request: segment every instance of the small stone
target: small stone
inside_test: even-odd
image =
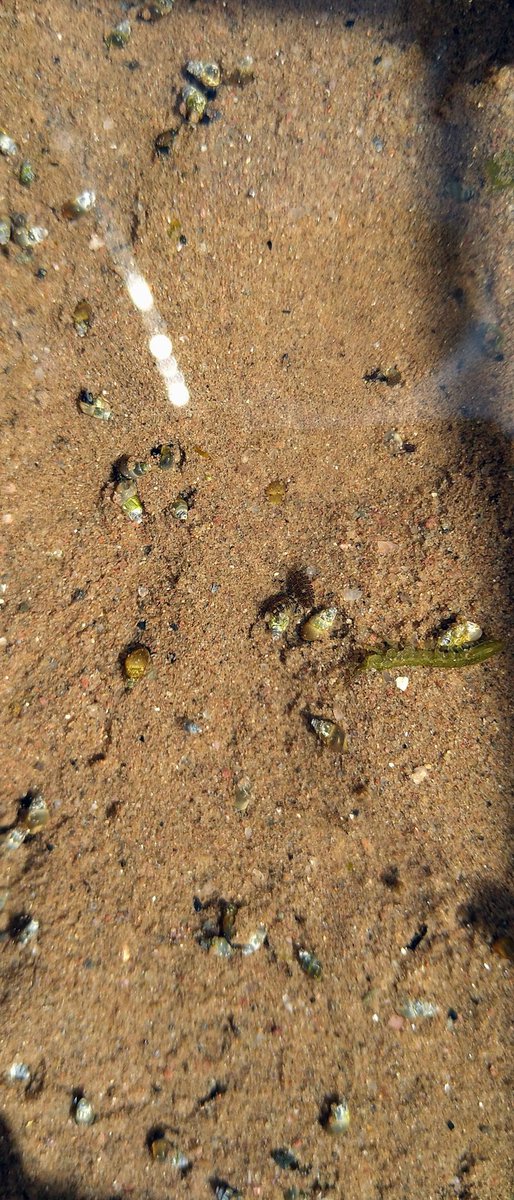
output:
[[[0,130],[0,154],[6,157],[13,157],[16,155],[18,148],[14,141],[4,130]]]
[[[402,1013],[408,1020],[413,1021],[417,1019],[425,1019],[435,1017],[439,1011],[437,1005],[429,1001],[419,1000],[407,1000],[402,1006]]]
[[[31,1072],[29,1067],[23,1062],[14,1062],[10,1068],[8,1074],[9,1081],[16,1083],[17,1082],[29,1083],[31,1076]]]
[[[423,765],[418,767],[411,773],[410,778],[411,782],[417,786],[423,782],[428,778],[429,774],[430,767]]]
[[[250,780],[247,776],[243,776],[235,783],[235,807],[237,812],[244,813],[247,809],[252,798],[252,785]]]
[[[396,686],[400,691],[405,692],[409,685],[409,677],[405,676],[401,676],[396,678]]]
[[[357,587],[347,587],[343,589],[342,594],[342,598],[345,603],[356,602],[362,599],[363,593],[362,589]]]
[[[189,719],[185,719],[183,723],[184,731],[190,735],[197,735],[202,733],[202,728],[198,722]]]
[[[388,1021],[388,1027],[398,1032],[402,1031],[404,1028],[404,1019],[401,1015],[397,1014],[393,1014]]]

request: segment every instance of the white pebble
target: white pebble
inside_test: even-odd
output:
[[[404,692],[407,690],[409,683],[409,677],[405,676],[401,676],[396,678],[396,686],[400,691]]]

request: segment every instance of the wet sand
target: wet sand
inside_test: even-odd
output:
[[[124,14],[118,6],[45,0],[35,8],[7,0],[0,21],[6,79],[0,122],[20,146],[17,159],[0,158],[1,211],[25,213],[50,233],[28,262],[13,243],[2,254],[1,340],[3,453],[2,825],[15,823],[21,796],[40,789],[51,812],[48,826],[1,860],[2,930],[1,1164],[5,1200],[206,1197],[221,1179],[247,1197],[326,1196],[357,1200],[509,1200],[511,1193],[508,1036],[512,965],[502,954],[513,908],[509,881],[510,667],[508,652],[469,670],[358,671],[364,648],[423,644],[454,614],[478,621],[487,636],[508,638],[511,563],[512,275],[511,191],[489,186],[485,163],[504,148],[513,107],[503,6],[479,6],[461,27],[416,5],[408,18],[387,6],[177,3],[159,23],[135,20],[128,46],[107,52],[101,39]],[[212,58],[230,67],[250,53],[255,81],[219,87],[210,124],[185,129],[169,159],[154,156],[155,137],[182,120],[175,107],[187,59]],[[297,567],[309,575],[314,606],[337,605],[336,632],[322,644],[272,638],[261,610]],[[148,332],[128,296],[120,263],[128,251],[148,281],[191,393],[188,407],[173,409],[148,350]],[[171,441],[186,451],[182,469],[153,470],[139,481],[145,519],[132,526],[112,496],[112,463]],[[263,925],[267,942],[253,954],[217,957],[202,930],[220,916],[223,901],[238,905],[233,941],[242,946]],[[136,642],[151,650],[153,672],[128,691],[120,658]],[[348,737],[344,755],[320,746],[307,723],[312,714],[338,721]],[[150,1131],[161,1129],[192,1165],[185,1174],[148,1152]],[[351,1129],[335,1138],[319,1123],[329,1096],[349,1101]],[[114,418],[95,422],[76,408],[79,389],[104,392]],[[97,193],[97,211],[69,224],[61,205],[86,187]],[[96,1123],[80,1129],[69,1112],[74,1094],[90,1099]],[[84,296],[94,309],[89,334],[78,338],[71,313]],[[15,939],[21,915],[39,921],[38,935],[24,947]],[[298,947],[320,959],[321,979],[301,972]],[[37,177],[28,192],[17,182],[21,158],[31,158]],[[186,522],[174,520],[170,507],[181,491],[193,502]],[[12,1062],[27,1063],[36,1084],[8,1082]],[[395,387],[363,377],[395,366],[402,378]],[[283,504],[270,504],[265,490],[276,479],[288,483]],[[418,1000],[437,1009],[431,1018],[404,1015]],[[236,786],[248,780],[249,806],[238,812]],[[272,1152],[286,1148],[297,1168],[279,1167]]]

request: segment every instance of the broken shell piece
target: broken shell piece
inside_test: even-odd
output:
[[[142,524],[144,512],[141,501],[137,493],[126,495],[121,504],[121,509],[125,516],[134,524]]]
[[[179,1150],[175,1148],[169,1156],[169,1161],[170,1165],[181,1172],[185,1172],[189,1170],[191,1166],[190,1160]]]
[[[302,640],[309,642],[324,640],[331,632],[335,623],[338,613],[337,608],[333,607],[319,610],[306,619],[302,624],[300,632]]]
[[[11,237],[12,226],[10,218],[6,216],[0,216],[0,245],[7,245]]]
[[[252,784],[250,780],[247,776],[243,776],[235,782],[234,793],[235,808],[237,812],[243,813],[247,810],[252,798]]]
[[[194,60],[190,60],[186,65],[186,69],[187,73],[197,80],[208,90],[215,90],[220,86],[221,80],[221,70],[219,64],[214,62],[206,62]]]
[[[438,1013],[438,1006],[432,1002],[419,999],[413,1000],[408,999],[402,1006],[401,1010],[403,1014],[408,1020],[413,1021],[417,1019],[423,1019],[435,1017]]]
[[[86,190],[75,197],[65,202],[62,208],[62,216],[69,221],[75,220],[91,211],[94,207],[96,202],[96,196],[94,191],[90,190]]]
[[[7,157],[13,157],[16,155],[18,148],[14,141],[4,130],[0,130],[0,154]]]
[[[29,226],[28,231],[29,245],[37,245],[44,241],[48,236],[48,231],[46,228],[39,226]]]
[[[310,724],[319,741],[334,751],[343,752],[347,749],[347,740],[346,735],[338,723],[326,718],[314,717],[309,717]]]
[[[467,647],[480,640],[482,636],[482,628],[475,622],[467,620],[460,620],[453,623],[438,639],[437,644],[439,648],[446,649],[459,649]]]

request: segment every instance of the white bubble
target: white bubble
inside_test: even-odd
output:
[[[154,303],[152,294],[149,286],[143,276],[135,272],[129,272],[126,282],[128,291],[133,303],[138,310],[142,312],[149,312],[153,307]]]
[[[169,358],[172,354],[172,344],[170,338],[165,334],[155,334],[150,338],[149,345],[150,351],[154,358],[160,362]]]

